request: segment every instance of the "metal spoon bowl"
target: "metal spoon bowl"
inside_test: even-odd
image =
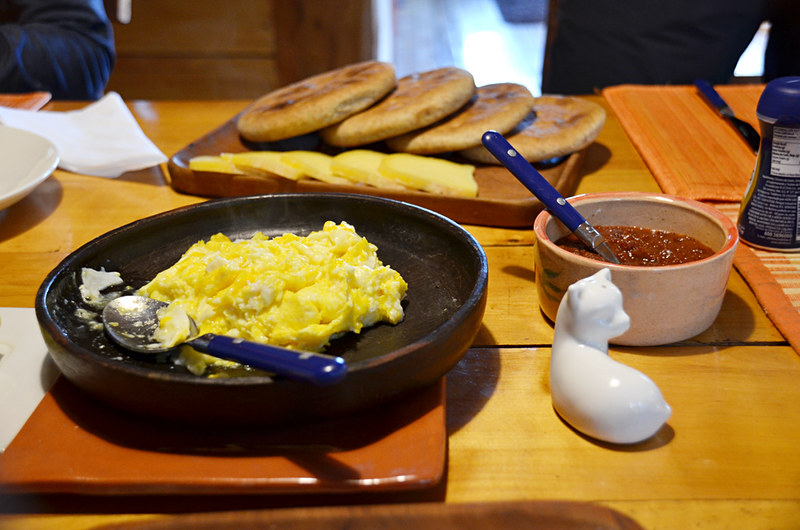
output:
[[[319,385],[330,385],[341,381],[347,373],[347,365],[343,358],[295,350],[213,334],[197,336],[197,325],[188,316],[191,339],[184,343],[198,351],[220,358],[237,362],[291,379]],[[102,316],[105,329],[111,339],[126,349],[139,353],[158,354],[174,348],[157,341],[154,335],[159,326],[158,311],[169,304],[151,298],[139,296],[121,296],[105,305]]]

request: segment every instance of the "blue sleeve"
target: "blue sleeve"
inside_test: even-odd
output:
[[[0,0],[0,92],[15,93],[35,91],[48,91],[57,99],[89,100],[101,97],[115,62],[113,31],[101,0]]]

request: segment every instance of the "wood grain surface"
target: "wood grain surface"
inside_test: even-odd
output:
[[[615,509],[646,528],[796,528],[800,517],[800,358],[772,324],[745,281],[733,272],[719,318],[707,331],[683,343],[654,348],[612,348],[611,357],[645,372],[656,382],[674,411],[667,425],[650,440],[630,446],[615,446],[588,439],[568,427],[552,410],[547,377],[553,326],[539,312],[533,273],[532,230],[468,225],[489,258],[489,287],[486,314],[476,342],[461,362],[447,376],[446,417],[448,441],[445,477],[434,489],[385,495],[195,496],[97,496],[7,495],[0,499],[0,526],[7,528],[95,528],[104,524],[166,522],[176,515],[225,513],[230,525],[252,521],[252,510],[294,508],[313,516],[312,508],[338,506],[360,521],[373,505],[396,504],[402,510],[434,511],[434,518],[446,518],[451,505],[541,501],[587,502]],[[168,209],[206,199],[172,190],[162,167],[107,180],[58,171],[27,197],[0,214],[0,305],[31,308],[38,284],[59,260],[80,245],[119,225]],[[129,104],[145,132],[169,157],[225,122],[247,105],[245,101],[143,102]],[[614,190],[659,191],[658,185],[612,113],[596,142],[587,149],[575,193]],[[79,104],[51,103],[46,108],[66,110]]]

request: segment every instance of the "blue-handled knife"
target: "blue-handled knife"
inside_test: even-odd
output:
[[[519,154],[501,134],[495,131],[487,131],[482,136],[482,142],[486,149],[544,204],[554,217],[558,219],[585,244],[608,261],[616,264],[620,263],[602,236],[523,156]]]
[[[695,86],[706,101],[714,107],[718,111],[720,115],[730,123],[747,143],[753,152],[757,153],[760,145],[760,135],[750,124],[736,117],[732,109],[716,91],[711,84],[701,78],[694,81]]]

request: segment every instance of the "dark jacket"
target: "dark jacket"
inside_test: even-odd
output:
[[[543,73],[543,92],[569,94],[587,94],[604,87],[626,83],[647,84],[690,84],[697,78],[705,78],[713,84],[725,84],[731,81],[739,58],[752,40],[764,20],[772,22],[765,58],[763,81],[768,81],[778,76],[800,75],[800,0],[559,0],[556,15],[558,21],[551,39],[548,68]]]
[[[106,14],[102,0],[0,0],[0,93],[19,93],[35,91],[48,91],[57,99],[91,100],[102,96],[115,62],[115,52],[112,26]]]

